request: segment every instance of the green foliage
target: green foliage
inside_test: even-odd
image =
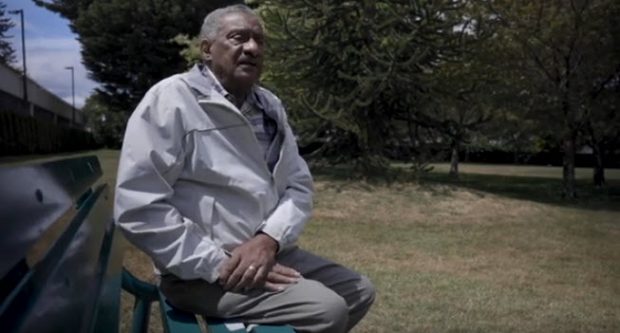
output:
[[[6,5],[0,0],[0,63],[7,64],[13,63],[15,60],[15,52],[8,40],[9,36],[6,34],[8,30],[12,28],[14,24],[9,17],[6,17]]]
[[[201,60],[200,41],[199,37],[190,38],[187,34],[181,34],[183,35],[178,35],[172,40],[179,45],[184,48],[180,52],[181,55],[185,60],[188,65],[188,68],[190,68]]]
[[[590,105],[598,96],[598,91],[617,76],[620,70],[620,61],[616,44],[618,28],[614,28],[620,6],[611,0],[586,0],[573,3],[564,2],[516,1],[487,1],[490,15],[494,15],[498,29],[498,33],[494,53],[499,59],[498,64],[510,80],[511,85],[522,101],[526,102],[526,111],[530,111],[529,117],[536,118],[548,126],[557,127],[555,133],[561,136],[568,131],[581,128],[590,115]]]
[[[94,139],[98,145],[108,148],[119,149],[121,146],[128,114],[119,109],[115,109],[107,104],[104,96],[95,93],[88,98],[82,110],[86,116],[87,122],[87,126],[92,132]]]
[[[100,93],[106,96],[106,102],[127,112],[133,109],[146,91],[154,84],[165,77],[183,71],[187,66],[184,59],[180,54],[181,46],[172,39],[179,34],[197,34],[204,17],[208,12],[221,5],[240,1],[222,0],[218,1],[180,0],[156,0],[152,1],[130,0],[35,0],[36,3],[69,19],[72,29],[79,37],[82,47],[83,61],[92,78],[101,84]]]
[[[330,0],[315,2],[298,0],[294,1],[260,1],[260,11],[264,19],[269,36],[269,72],[263,77],[267,84],[273,86],[289,104],[289,111],[303,137],[317,138],[338,146],[348,145],[348,149],[337,149],[335,153],[359,160],[363,173],[384,169],[389,144],[392,140],[395,119],[409,119],[411,114],[421,112],[417,105],[422,95],[428,92],[430,85],[429,79],[436,67],[457,52],[458,38],[453,29],[462,19],[459,13],[465,3],[450,1],[341,1]]]
[[[620,78],[620,56],[618,52],[618,18],[620,6],[616,0],[594,0],[545,2],[537,1],[496,0],[492,1],[481,1],[486,7],[488,16],[498,29],[489,49],[509,86],[508,90],[512,96],[519,118],[533,121],[540,130],[562,144],[565,154],[565,172],[566,195],[572,198],[575,194],[574,181],[574,157],[575,147],[584,142],[584,130],[590,128],[592,133],[617,132],[618,120],[612,121],[615,108],[611,106],[617,98],[617,89]],[[593,123],[600,124],[594,129]],[[596,119],[605,119],[602,123]]]

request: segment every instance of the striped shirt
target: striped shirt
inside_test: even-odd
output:
[[[267,115],[257,100],[255,89],[253,87],[241,107],[240,111],[250,124],[260,146],[264,157],[270,171],[272,171],[279,157],[279,144],[278,140],[274,140],[277,132],[277,122]],[[202,72],[212,83],[215,90],[236,106],[235,97],[226,91],[213,74],[208,67],[203,65],[201,68]]]

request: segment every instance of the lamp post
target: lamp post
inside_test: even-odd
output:
[[[7,11],[11,14],[20,15],[21,26],[22,48],[23,70],[23,99],[26,104],[28,102],[27,79],[26,53],[25,42],[25,34],[24,17],[24,13],[23,9],[18,9],[20,10],[15,10]]]
[[[72,66],[68,66],[64,68],[71,71],[71,77],[72,97],[72,125],[76,126],[75,125],[75,100],[75,96],[74,71],[74,67]]]

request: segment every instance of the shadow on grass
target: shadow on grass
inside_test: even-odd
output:
[[[560,179],[539,177],[510,176],[486,174],[461,174],[458,180],[445,173],[432,172],[417,174],[405,168],[392,168],[385,177],[376,177],[366,181],[372,184],[382,183],[387,186],[397,183],[401,184],[408,183],[420,185],[424,190],[439,194],[446,195],[453,189],[466,189],[476,192],[480,195],[486,193],[535,202],[593,210],[620,211],[620,180],[615,179],[611,180],[602,188],[595,188],[589,180],[577,180],[578,199],[572,199],[562,198],[562,184]],[[338,183],[342,186],[348,182],[361,180],[350,166],[340,165],[333,167],[312,167],[313,174],[317,180],[327,180]]]
[[[604,188],[595,188],[590,181],[578,180],[577,184],[578,198],[574,200],[562,197],[561,180],[552,178],[471,174],[462,174],[459,179],[455,179],[446,174],[428,173],[420,178],[422,185],[429,184],[441,184],[483,192],[524,200],[564,206],[574,206],[586,209],[620,211],[620,181],[610,181]]]

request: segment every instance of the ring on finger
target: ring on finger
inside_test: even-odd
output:
[[[253,265],[249,265],[251,266],[248,266],[247,270],[256,270],[256,267]]]

